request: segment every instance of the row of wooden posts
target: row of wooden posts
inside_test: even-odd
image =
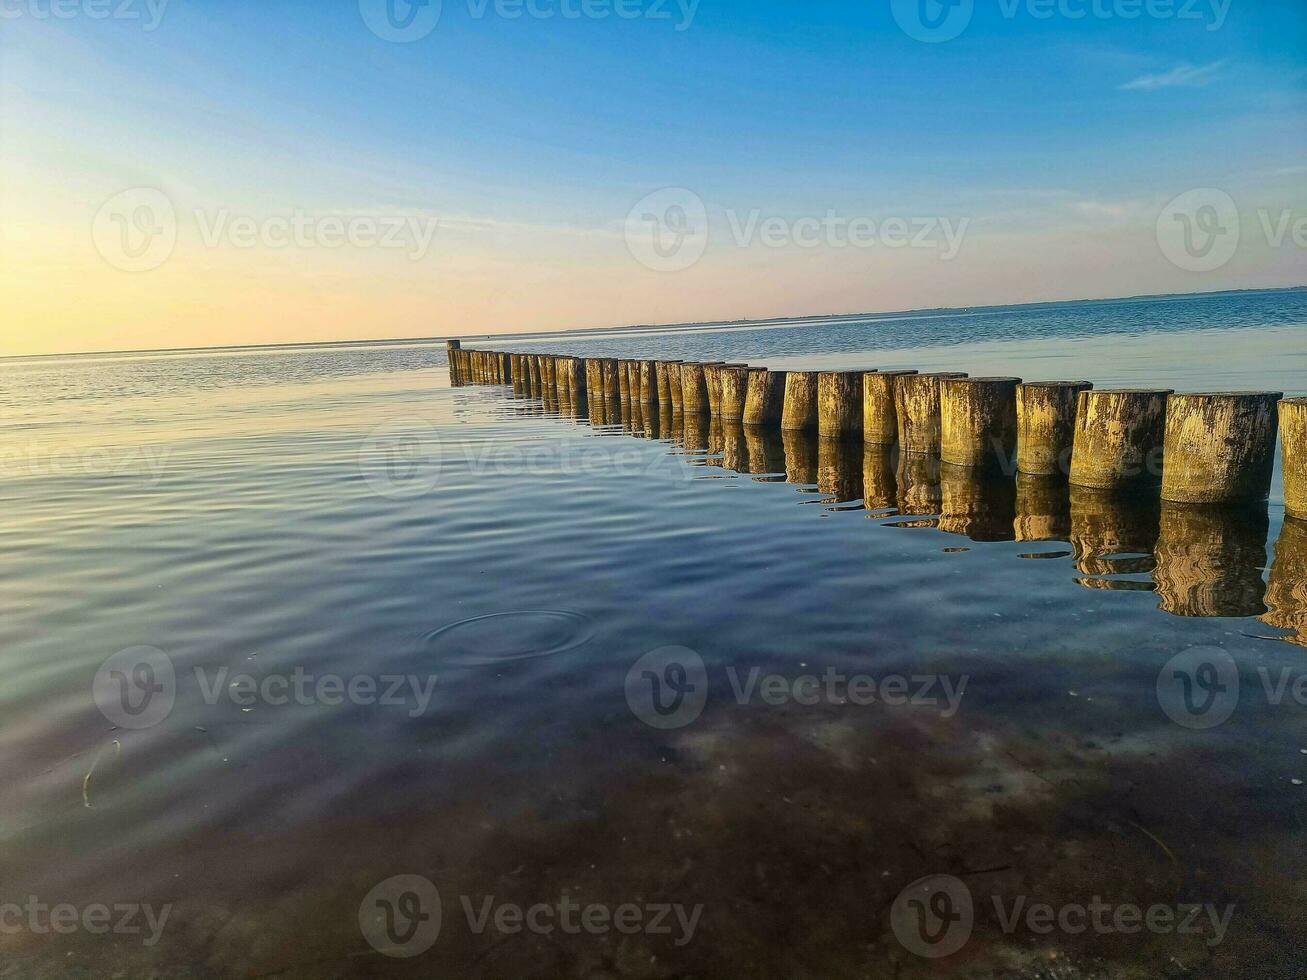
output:
[[[1281,437],[1286,512],[1307,520],[1307,398],[1284,399],[1281,392],[1177,393],[1169,389],[1096,389],[1087,381],[1026,382],[1012,377],[971,377],[959,372],[921,373],[913,370],[781,371],[735,363],[593,358],[466,349],[449,340],[450,372],[458,382],[511,384],[524,393],[545,395],[577,407],[631,402],[754,425],[816,431],[822,437],[860,436],[867,445],[897,446],[901,453],[934,456],[956,467],[1011,468],[1026,475],[1064,477],[1073,485],[1116,492],[1160,485],[1162,500],[1211,504],[1266,499],[1270,490],[1278,431]]]

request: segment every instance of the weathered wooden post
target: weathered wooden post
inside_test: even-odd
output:
[[[666,371],[669,400],[668,405],[673,412],[678,414],[682,412],[682,361],[672,361],[666,363]]]
[[[981,466],[962,466],[942,461],[940,468],[941,500],[939,530],[965,536],[976,542],[1010,541],[1015,539],[1014,527],[1016,510],[1014,482]]]
[[[902,375],[895,380],[894,390],[900,452],[906,454],[939,455],[941,441],[940,382],[944,379],[967,377],[963,372],[935,372],[926,374]]]
[[[721,374],[723,370],[730,368],[746,368],[746,364],[714,362],[704,365],[705,379],[705,384],[708,395],[709,413],[714,416],[720,417],[721,383]]]
[[[501,352],[497,356],[499,371],[499,383],[504,384],[511,384],[511,377],[510,354],[507,352]]]
[[[1257,616],[1265,614],[1263,570],[1267,562],[1266,546],[1269,526],[1266,502],[1246,500],[1237,504],[1184,503],[1162,500],[1153,576],[1161,609],[1174,615],[1190,617],[1234,617]]]
[[[703,364],[699,362],[683,362],[680,368],[682,383],[682,411],[687,416],[703,414],[708,411],[707,391]]]
[[[1070,499],[1068,487],[1064,477],[1018,473],[1016,480],[1016,514],[1014,522],[1015,539],[1019,541],[1069,541],[1071,532]]]
[[[619,360],[610,358],[602,359],[602,370],[604,399],[610,424],[617,424],[621,402],[620,381],[621,373]]]
[[[1064,478],[1069,476],[1079,393],[1094,388],[1088,381],[1025,382],[1017,387],[1017,463],[1019,472],[1039,476],[1059,475]]]
[[[655,362],[654,366],[657,391],[657,402],[660,407],[671,407],[673,403],[671,389],[671,361],[660,360]],[[679,397],[675,400],[679,403]]]
[[[818,435],[818,463],[817,482],[818,490],[832,498],[826,502],[835,503],[854,501],[862,498],[862,463],[861,446],[856,440],[842,439],[837,436],[822,436]]]
[[[788,430],[816,430],[818,421],[817,373],[789,371],[786,375],[786,382],[781,427]]]
[[[780,424],[785,398],[786,372],[766,369],[751,369],[748,375],[743,420],[747,425],[772,426]]]
[[[1158,535],[1160,500],[1152,494],[1115,493],[1071,484],[1070,488],[1071,544],[1077,569],[1087,575],[1137,574],[1151,572],[1155,564],[1154,553]],[[1105,580],[1095,587],[1135,591],[1142,587],[1138,582]]]
[[[1272,627],[1294,631],[1283,638],[1288,642],[1307,647],[1307,521],[1288,516],[1284,521],[1275,548],[1275,553],[1269,574],[1269,582],[1265,597],[1268,612],[1260,618]]]
[[[642,405],[658,405],[657,381],[655,363],[651,360],[641,360],[636,362],[637,366],[639,381],[638,391],[640,400]]]
[[[1294,517],[1307,520],[1307,398],[1297,397],[1280,401],[1279,408],[1282,449],[1282,465],[1286,514]]]
[[[630,362],[625,359],[617,359],[617,365],[620,397],[623,402],[629,402],[632,397],[631,387],[630,383],[631,377]]]
[[[1278,421],[1277,404],[1284,395],[1279,392],[1173,394],[1167,399],[1165,428],[1164,461],[1161,496],[1166,501],[1194,503],[1226,503],[1267,499],[1273,474]]]
[[[895,402],[895,387],[897,378],[918,373],[915,369],[894,370],[869,372],[863,374],[863,418],[862,427],[864,443],[868,445],[893,446],[898,443],[898,423]]]
[[[570,390],[569,395],[573,410],[578,417],[586,415],[588,411],[588,393],[586,380],[587,374],[588,362],[585,358],[569,358],[570,362],[568,380]]]
[[[1079,393],[1070,478],[1070,482],[1078,486],[1111,490],[1155,486],[1161,478],[1167,397],[1172,393],[1170,389],[1086,390]]]
[[[863,377],[866,371],[832,371],[818,373],[817,395],[818,401],[818,431],[820,436],[828,438],[838,438],[861,432],[863,419]]]
[[[786,483],[808,485],[817,483],[818,457],[817,439],[814,432],[801,428],[782,428],[781,433],[785,459]]]
[[[988,469],[1010,474],[1015,472],[1017,432],[1016,390],[1022,379],[1006,377],[940,379],[941,461],[951,465]]]
[[[588,406],[593,410],[604,402],[602,371],[602,359],[589,357],[586,361],[586,375],[587,397]]]
[[[719,399],[719,413],[723,421],[743,421],[749,376],[765,369],[724,367],[718,370],[720,392]]]
[[[567,416],[572,415],[572,405],[571,388],[569,379],[571,358],[564,355],[554,357],[554,369],[557,386],[557,398],[560,414]]]

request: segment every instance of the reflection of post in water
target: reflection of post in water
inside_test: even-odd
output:
[[[723,438],[721,420],[716,417],[710,417],[708,425],[707,451],[708,457],[705,461],[706,465],[719,467],[723,465],[720,457],[723,449]]]
[[[1072,485],[1070,489],[1071,541],[1077,569],[1088,576],[1151,573],[1155,563],[1153,552],[1157,542],[1160,502],[1156,495],[1114,492]],[[1152,589],[1151,583],[1105,580],[1095,581],[1077,580],[1090,587],[1129,590]]]
[[[684,448],[688,453],[702,453],[707,450],[709,434],[709,421],[707,416],[700,413],[689,413],[683,415],[682,439]]]
[[[896,447],[869,443],[864,443],[862,463],[863,495],[866,510],[888,510],[897,508],[897,485],[895,475],[897,451]]]
[[[815,484],[817,480],[817,444],[815,434],[805,429],[782,429],[781,434],[784,447],[786,482],[794,484]]]
[[[834,502],[853,501],[862,498],[862,444],[860,439],[818,436],[818,464],[817,483],[819,491],[832,497]]]
[[[896,476],[898,509],[902,515],[937,515],[940,511],[942,496],[940,480],[940,461],[938,456],[904,452],[900,454]]]
[[[780,430],[772,426],[744,424],[743,430],[748,458],[748,472],[752,474],[776,474],[785,472],[786,461],[784,444]]]
[[[1265,613],[1263,571],[1266,565],[1266,545],[1269,523],[1266,502],[1250,502],[1239,505],[1195,504],[1162,501],[1154,576],[1160,609],[1179,616],[1206,617],[1256,616]]]
[[[1307,647],[1307,520],[1286,517],[1276,544],[1265,599],[1268,610],[1261,618],[1270,626],[1295,631],[1285,640]]]
[[[720,424],[722,444],[722,466],[738,473],[746,473],[748,469],[748,451],[742,424],[738,421],[722,419]]]
[[[657,413],[657,438],[664,440],[676,440],[680,434],[675,424],[675,417],[669,404],[665,406],[660,404]]]
[[[1018,473],[1016,480],[1016,514],[1014,522],[1015,539],[1019,541],[1069,541],[1071,528],[1069,488],[1065,478]]]
[[[985,468],[942,463],[940,467],[941,500],[939,528],[949,533],[964,535],[974,541],[1009,541],[1014,539],[1015,500],[1015,483],[1001,474],[987,473]]]

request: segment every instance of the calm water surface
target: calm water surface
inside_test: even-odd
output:
[[[442,344],[396,344],[0,361],[3,437],[0,622],[6,682],[0,687],[0,903],[170,907],[160,932],[59,933],[10,918],[0,930],[0,976],[1101,977],[1300,975],[1307,804],[1307,663],[1307,526],[1284,519],[1279,470],[1268,506],[1203,514],[971,477],[843,446],[671,417],[580,419],[500,386],[451,387]],[[1307,394],[1307,290],[1256,294],[520,338],[500,346],[593,356],[736,359],[776,367],[914,367],[1196,390],[1271,389]],[[476,931],[467,918],[490,903],[702,907],[692,933]],[[1224,932],[1080,930],[1005,928],[1002,910],[1020,903],[1234,906]],[[379,883],[399,874],[428,878],[443,900],[439,939],[410,960],[377,953],[360,927],[360,906]],[[956,877],[975,899],[970,941],[947,959],[922,959],[890,927],[898,895],[931,874]],[[647,724],[628,696],[628,674],[639,658],[666,646],[690,648],[706,670],[702,712]],[[1230,717],[1209,729],[1177,723],[1164,709],[1168,661],[1192,647],[1217,648],[1235,670],[1189,694],[1225,698]],[[811,698],[740,693],[750,678],[827,676],[874,678],[873,703],[845,688]],[[104,691],[134,682],[162,687],[143,715],[117,713]],[[279,683],[331,675],[354,688],[299,698]],[[910,679],[903,702],[888,679]]]

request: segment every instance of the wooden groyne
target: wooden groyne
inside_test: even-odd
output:
[[[452,339],[446,343],[452,384],[510,384],[515,394],[537,398],[568,413],[614,424],[629,418],[638,433],[665,428],[669,418],[683,418],[687,433],[697,432],[699,418],[746,426],[760,443],[759,429],[812,435],[820,439],[860,439],[868,451],[897,451],[900,461],[863,470],[905,475],[908,488],[906,503],[917,514],[939,514],[943,491],[912,492],[941,461],[949,467],[1039,478],[1017,481],[1016,524],[1031,541],[1061,528],[1069,518],[1041,511],[1046,481],[1063,481],[1080,491],[1142,494],[1175,504],[1231,507],[1267,500],[1279,439],[1287,515],[1307,521],[1307,397],[1285,398],[1278,392],[1175,393],[1169,389],[1097,389],[1088,381],[1023,381],[1017,378],[970,377],[964,372],[772,370],[734,362],[599,358],[471,349]],[[830,468],[797,463],[798,436],[775,442],[775,451],[807,473]],[[1195,515],[1171,508],[1168,525],[1204,526]],[[968,499],[951,469],[949,501]],[[736,444],[741,460],[750,456],[743,433]],[[921,467],[909,459],[918,456],[936,460]]]

